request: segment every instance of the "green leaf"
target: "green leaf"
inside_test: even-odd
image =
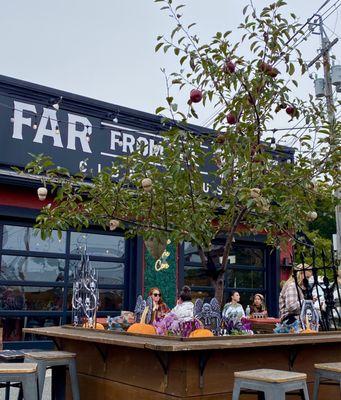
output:
[[[289,70],[288,72],[290,76],[294,74],[295,70],[295,67],[293,63],[289,63]]]
[[[192,24],[188,25],[188,29],[189,29],[195,25],[197,24],[195,23],[190,23]]]
[[[155,52],[157,52],[164,44],[165,43],[162,42],[158,43],[155,47]]]
[[[182,65],[184,63],[188,56],[186,55],[184,55],[184,56],[180,58],[180,65]]]
[[[165,110],[165,107],[159,106],[161,107],[159,107],[155,110],[155,114],[158,114]]]

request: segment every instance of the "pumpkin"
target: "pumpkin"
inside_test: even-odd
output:
[[[156,335],[156,331],[154,327],[154,326],[148,324],[142,323],[135,323],[129,327],[127,331],[128,333],[141,334]]]
[[[99,323],[96,323],[96,327],[95,329],[99,330],[103,330],[105,329],[103,325]],[[89,324],[88,323],[84,323],[82,327],[85,328],[90,328]]]
[[[196,337],[212,337],[214,336],[212,332],[213,331],[211,331],[207,329],[200,328],[195,330],[190,333],[189,337],[195,338]]]
[[[145,323],[145,321],[149,308],[150,307],[146,306],[143,312],[141,317],[141,321],[139,323],[135,323],[128,328],[127,332],[137,334],[141,334],[156,335],[156,329],[151,325]]]
[[[309,334],[313,333],[317,333],[318,332],[309,328],[306,329],[301,331],[300,333],[309,333]]]

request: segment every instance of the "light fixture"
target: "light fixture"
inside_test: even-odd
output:
[[[91,138],[91,136],[90,138],[89,127],[87,124],[86,129],[86,139],[89,143]]]
[[[118,119],[118,112],[114,113],[115,112],[110,112],[108,113],[107,113],[106,117],[116,124],[119,122]]]
[[[58,125],[60,121],[57,121],[57,124],[55,129],[55,133],[59,135],[60,134],[59,125]]]
[[[33,129],[36,130],[37,130],[38,126],[37,121],[37,117],[35,117],[33,125]]]
[[[56,110],[59,110],[61,102],[62,102],[62,96],[61,96],[57,98],[53,98],[49,100],[49,104]]]
[[[272,137],[271,140],[270,148],[273,150],[276,150],[276,142],[274,137]]]
[[[11,117],[10,119],[11,123],[14,123],[14,117]]]

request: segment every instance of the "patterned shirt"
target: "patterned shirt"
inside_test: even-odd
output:
[[[300,299],[298,297],[297,289],[294,281],[285,285],[282,290],[279,297],[279,307],[280,317],[282,320],[289,315],[300,315],[300,302],[299,300],[303,300],[303,297],[300,293]]]

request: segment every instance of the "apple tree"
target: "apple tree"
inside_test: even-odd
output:
[[[167,93],[165,107],[160,106],[155,112],[162,114],[160,129],[164,141],[151,156],[145,156],[143,144],[133,153],[119,159],[95,176],[90,177],[82,173],[71,176],[68,171],[55,167],[49,157],[40,154],[25,168],[28,172],[40,175],[54,195],[54,202],[43,208],[36,221],[44,238],[54,229],[61,231],[71,227],[79,230],[90,225],[98,225],[106,229],[123,228],[127,236],[141,235],[145,240],[160,243],[170,240],[175,244],[187,241],[198,247],[202,263],[207,269],[218,300],[222,303],[225,275],[235,235],[262,232],[266,234],[268,243],[275,247],[280,245],[281,238],[294,241],[294,231],[304,229],[308,221],[315,219],[316,180],[334,184],[338,175],[338,140],[341,130],[340,123],[336,121],[326,122],[322,104],[315,103],[312,95],[306,102],[294,96],[292,89],[300,85],[294,78],[298,68],[289,60],[294,56],[298,61],[299,73],[304,74],[306,69],[300,52],[292,38],[300,38],[300,26],[295,15],[284,18],[285,2],[280,0],[258,11],[251,2],[243,11],[245,19],[239,26],[240,40],[236,44],[230,39],[231,31],[217,32],[209,43],[201,43],[197,34],[192,33],[195,24],[184,24],[184,5],[168,0],[154,0],[174,20],[174,28],[170,35],[159,35],[156,51],[173,52],[179,60],[179,71],[167,75],[164,69]],[[313,131],[297,136],[295,131],[276,131],[276,144],[269,133],[269,125],[278,113],[283,113],[289,120],[300,119]],[[197,103],[207,106],[213,104],[216,110],[212,131],[199,135],[191,131],[189,122],[198,117]],[[212,241],[222,235],[226,238],[222,254],[212,262]],[[284,147],[277,142],[289,142],[294,138],[298,149],[293,159],[287,156]],[[179,90],[188,92],[188,107],[182,111],[175,100]],[[209,178],[209,191],[203,190]]]

